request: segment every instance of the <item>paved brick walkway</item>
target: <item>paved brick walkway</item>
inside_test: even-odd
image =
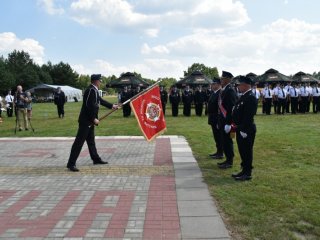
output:
[[[81,172],[73,173],[67,171],[66,164],[74,138],[0,138],[0,239],[72,239],[76,240],[95,239],[165,239],[169,240],[182,239],[231,239],[224,225],[205,184],[202,179],[202,175],[194,158],[187,142],[183,137],[171,136],[164,136],[149,144],[142,137],[97,137],[96,141],[99,154],[105,160],[109,161],[109,165],[93,165],[85,145],[76,164]]]

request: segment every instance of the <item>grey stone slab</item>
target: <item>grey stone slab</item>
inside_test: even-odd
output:
[[[212,200],[204,200],[200,201],[178,201],[179,216],[182,217],[193,216],[191,217],[211,216],[219,216],[217,209]]]
[[[189,238],[198,239],[218,239],[216,238],[225,239],[230,239],[229,236],[227,229],[226,229],[224,224],[220,217],[181,217],[180,220],[181,227],[182,239],[191,239]]]
[[[172,157],[173,164],[174,163],[187,163],[189,162],[192,163],[197,161],[193,158],[195,157]]]
[[[185,189],[181,188],[183,189],[176,189],[177,193],[177,197],[178,201],[195,200],[211,200],[212,202],[212,197],[211,197],[207,188],[189,188]]]
[[[193,152],[172,152],[172,157],[193,157],[194,158],[193,154],[191,153]]]
[[[196,169],[185,170],[181,169],[176,169],[175,172],[175,176],[179,178],[180,177],[187,177],[202,178],[202,174],[200,170]]]
[[[177,176],[175,180],[176,182],[176,188],[207,188],[207,187],[206,183],[204,183],[202,178],[195,178],[187,177],[183,177],[177,178]]]
[[[200,170],[198,166],[197,162],[193,163],[174,163],[174,169],[177,170],[197,170],[201,171]]]

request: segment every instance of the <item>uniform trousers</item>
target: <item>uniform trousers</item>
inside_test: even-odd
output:
[[[212,130],[215,143],[217,152],[216,150],[217,155],[223,155],[223,146],[222,141],[223,141],[222,137],[221,132],[217,127],[217,124],[212,124],[214,125],[211,125]]]
[[[19,129],[22,129],[22,125],[21,122],[23,118],[23,120],[25,129],[29,128],[28,127],[27,111],[27,109],[25,108],[17,108],[17,113],[16,111],[17,117],[16,115],[19,127]]]
[[[195,105],[195,111],[197,116],[202,116],[203,108],[203,103],[198,103],[196,104]]]
[[[316,113],[320,110],[319,107],[320,98],[318,97],[313,97],[313,113]]]
[[[88,147],[91,159],[95,161],[101,160],[97,152],[96,146],[95,143],[95,135],[94,131],[95,127],[93,126],[89,127],[88,125],[82,124],[79,123],[79,126],[77,134],[74,142],[72,146],[70,155],[67,166],[68,168],[76,166],[76,162],[85,141],[87,142]]]
[[[239,130],[237,131],[236,136],[237,143],[239,152],[241,159],[241,165],[243,173],[249,176],[251,176],[253,157],[253,148],[256,132],[256,126],[252,124],[251,130],[250,130],[246,132],[247,136],[246,139],[242,137]]]
[[[224,130],[224,128],[223,126],[220,130],[220,135],[221,133],[222,139],[223,151],[226,157],[226,163],[233,165],[234,152],[233,141],[230,135],[230,133],[227,134]]]
[[[291,97],[291,112],[292,114],[296,114],[298,111],[298,97]]]
[[[278,103],[277,110],[277,114],[284,114],[286,106],[286,101],[285,97],[284,99],[279,98],[277,102]]]
[[[265,113],[268,115],[270,115],[271,111],[272,99],[270,98],[265,98]]]
[[[185,103],[183,108],[183,112],[184,116],[191,116],[191,103]]]
[[[177,104],[173,103],[172,106],[172,116],[176,117],[177,115],[178,117],[178,108],[179,104]]]
[[[64,104],[60,104],[58,105],[57,106],[58,116],[61,117],[62,116],[63,117],[65,112],[64,111]]]
[[[12,117],[13,115],[13,103],[11,102],[7,104],[9,104],[9,107],[7,109],[7,115],[8,117]]]

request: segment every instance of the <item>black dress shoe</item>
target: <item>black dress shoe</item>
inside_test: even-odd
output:
[[[108,164],[108,162],[107,161],[103,161],[100,159],[98,160],[94,160],[93,163],[94,165],[101,164]]]
[[[228,162],[226,161],[222,161],[224,162],[217,163],[218,166],[223,165],[224,165]]]
[[[210,158],[214,159],[223,159],[224,158],[223,155],[215,155]]]
[[[74,166],[70,167],[68,167],[69,171],[74,172],[79,172],[79,169]]]
[[[245,181],[253,179],[252,178],[252,176],[251,175],[241,174],[243,175],[233,178],[237,181]]]
[[[215,157],[213,156],[217,155],[217,153],[215,153],[207,155],[210,157]]]
[[[240,173],[234,173],[231,175],[233,178],[238,177],[244,174],[243,171],[238,172]]]
[[[232,168],[233,165],[228,163],[226,163],[222,165],[217,166],[221,169],[225,169]]]

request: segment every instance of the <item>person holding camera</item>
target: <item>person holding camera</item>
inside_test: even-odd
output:
[[[18,84],[17,89],[14,99],[14,106],[16,110],[16,120],[18,123],[19,127],[19,131],[22,131],[22,123],[21,125],[22,117],[24,122],[24,127],[27,132],[28,128],[27,111],[27,109],[26,104],[28,99],[26,95],[23,91],[23,89],[21,85],[19,85]]]

